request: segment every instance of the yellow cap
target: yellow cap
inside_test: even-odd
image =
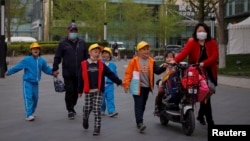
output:
[[[112,57],[112,52],[111,48],[108,47],[104,47],[103,51],[109,52]]]
[[[88,50],[89,51],[94,50],[92,49],[99,48],[102,52],[103,48],[103,47],[96,43],[91,45],[90,46]]]
[[[30,49],[39,47],[40,48],[42,47],[36,42],[34,42],[30,45]]]
[[[136,49],[137,51],[146,46],[150,47],[150,44],[146,43],[148,42],[142,41],[138,43]]]

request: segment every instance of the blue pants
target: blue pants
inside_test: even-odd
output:
[[[38,82],[33,82],[23,81],[23,94],[25,110],[25,116],[28,117],[34,114],[37,106],[39,95],[38,97],[39,89],[38,91],[39,86]]]
[[[102,95],[102,101],[101,112],[105,112],[107,106],[107,110],[108,114],[110,114],[116,111],[114,101],[114,84],[108,84],[105,88],[104,94],[103,92]]]
[[[134,109],[135,113],[136,123],[138,125],[141,123],[143,123],[143,117],[146,105],[147,99],[148,99],[148,95],[150,91],[150,88],[142,87],[140,87],[140,93],[139,97],[138,95],[133,95],[134,101]]]

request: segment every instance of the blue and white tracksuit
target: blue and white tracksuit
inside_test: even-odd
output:
[[[105,112],[107,106],[107,110],[108,114],[111,114],[115,112],[116,111],[115,107],[114,96],[114,84],[111,80],[106,77],[105,78],[105,89],[103,93],[102,94],[102,99],[101,112]],[[112,61],[107,61],[109,62],[104,62],[112,72],[114,72],[117,76],[117,69],[116,71],[117,67],[116,64]]]
[[[7,75],[11,75],[23,69],[24,69],[23,80],[23,94],[25,109],[25,116],[28,117],[34,114],[35,111],[37,106],[39,94],[39,82],[41,79],[41,74],[42,70],[45,74],[52,75],[52,69],[47,63],[45,59],[39,56],[40,57],[36,58],[31,55],[25,57],[17,64],[11,68],[6,72]]]

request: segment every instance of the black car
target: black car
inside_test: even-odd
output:
[[[166,48],[166,52],[171,51],[175,53],[179,53],[181,51],[182,47],[181,45],[167,45]]]

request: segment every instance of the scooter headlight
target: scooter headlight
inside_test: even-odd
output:
[[[189,94],[197,94],[197,89],[195,88],[189,88],[188,91]]]

